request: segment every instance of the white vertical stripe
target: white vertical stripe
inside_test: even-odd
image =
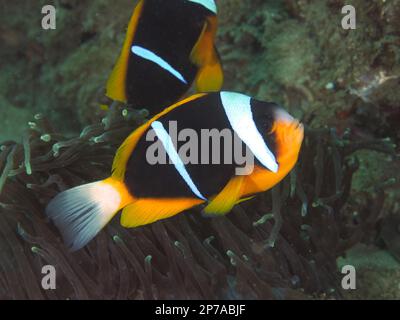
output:
[[[200,192],[192,180],[183,163],[181,159],[176,151],[173,143],[171,138],[161,122],[155,120],[151,125],[164,147],[168,155],[175,167],[178,172],[184,180],[194,194],[200,199],[207,200]]]
[[[216,14],[217,14],[217,8],[216,4],[214,0],[188,0],[191,2],[197,3],[203,6],[212,12]]]
[[[142,58],[153,62],[159,66],[173,75],[182,82],[186,84],[187,84],[187,82],[184,78],[181,73],[180,73],[170,65],[170,64],[160,57],[153,52],[139,46],[132,46],[131,51],[136,55]]]
[[[275,173],[278,171],[278,165],[274,155],[269,149],[257,128],[254,121],[251,109],[251,97],[242,94],[231,92],[221,92],[220,94],[223,106],[232,128],[243,142],[247,145],[257,159],[268,169]]]

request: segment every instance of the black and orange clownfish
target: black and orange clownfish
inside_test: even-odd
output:
[[[291,170],[297,161],[303,138],[303,126],[276,104],[258,101],[240,93],[228,92],[217,92],[205,94],[197,94],[167,108],[134,131],[123,143],[118,150],[114,159],[111,176],[104,180],[76,187],[60,193],[49,203],[46,212],[61,232],[67,245],[74,251],[88,243],[122,208],[121,225],[128,228],[141,226],[170,217],[195,206],[204,205],[203,213],[213,215],[228,213],[236,204],[271,188],[283,179]],[[231,157],[231,151],[221,153],[221,145],[214,141],[209,144],[197,141],[197,148],[193,152],[200,160],[187,161],[182,156],[188,152],[181,149],[188,143],[187,136],[193,135],[199,137],[212,131],[217,134],[230,132],[253,157],[252,171]],[[165,161],[153,161],[151,157],[155,146],[166,155]],[[178,139],[172,138],[170,124],[175,126]],[[219,159],[214,157],[219,152]],[[244,169],[239,174],[238,169]]]
[[[120,55],[107,83],[106,95],[114,100],[126,103],[137,109],[145,108],[153,115],[181,99],[194,83],[198,92],[206,92],[219,91],[223,83],[223,73],[219,57],[214,44],[214,40],[217,29],[217,6],[213,0],[140,0],[135,9],[129,24],[124,44]]]

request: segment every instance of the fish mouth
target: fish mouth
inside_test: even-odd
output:
[[[304,131],[304,126],[299,120],[295,119],[292,124],[292,126],[293,126],[295,130],[299,130]]]
[[[304,125],[297,120],[296,120],[292,123],[290,133],[292,141],[296,146],[297,144],[299,149],[304,139]]]

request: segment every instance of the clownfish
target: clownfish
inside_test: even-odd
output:
[[[214,0],[140,0],[135,8],[131,19],[129,23],[125,40],[121,53],[107,82],[106,95],[111,99],[129,104],[134,108],[140,109],[145,108],[153,115],[181,99],[190,88],[194,81],[197,92],[206,92],[219,91],[223,83],[223,73],[219,57],[214,44],[214,40],[217,30],[217,7]]]
[[[213,215],[227,214],[235,205],[271,188],[283,179],[296,164],[303,139],[303,125],[274,103],[262,102],[243,94],[223,91],[205,94],[197,94],[167,108],[131,133],[119,148],[114,159],[111,176],[104,180],[72,188],[57,195],[47,206],[46,213],[59,229],[67,245],[74,251],[86,245],[122,208],[121,225],[128,228],[141,226],[170,217],[195,206],[204,205],[203,213]],[[229,146],[233,140],[224,138],[207,145],[196,138],[201,137],[204,132],[220,133],[224,131],[234,136],[253,158],[251,170],[231,158],[232,149],[221,152],[221,144],[222,140]],[[189,161],[183,158],[188,135],[195,138],[189,146],[197,146],[193,153],[204,161]],[[155,162],[151,155],[159,155],[162,150],[165,155],[165,162]],[[177,130],[178,139],[172,137],[172,133],[167,130],[172,123]],[[207,162],[207,154],[215,160]],[[217,153],[224,155],[218,159],[214,157]]]

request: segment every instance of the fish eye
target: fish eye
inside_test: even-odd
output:
[[[262,128],[262,131],[269,133],[272,129],[273,125],[273,118],[272,114],[268,113],[266,113],[262,115],[260,123]]]

